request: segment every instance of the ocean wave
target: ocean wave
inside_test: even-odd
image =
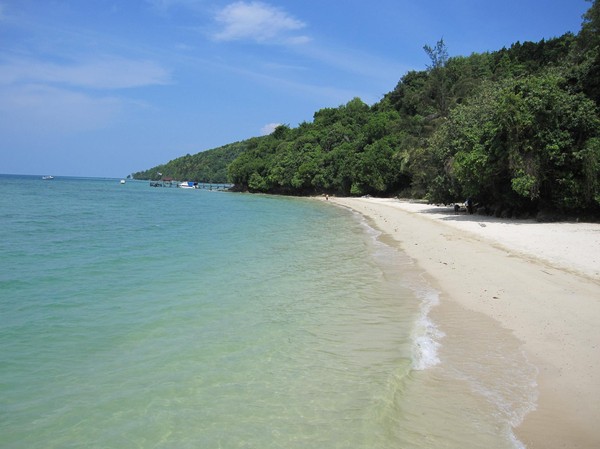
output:
[[[429,316],[431,309],[440,302],[438,292],[432,291],[417,290],[417,296],[421,298],[421,309],[420,316],[416,322],[413,331],[412,337],[413,341],[412,354],[412,368],[416,370],[424,370],[439,364],[440,363],[439,354],[440,340],[444,337],[444,333],[436,326]]]

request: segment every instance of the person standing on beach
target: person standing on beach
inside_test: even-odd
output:
[[[466,201],[465,202],[468,213],[471,215],[473,214],[473,202],[471,197],[468,197]]]

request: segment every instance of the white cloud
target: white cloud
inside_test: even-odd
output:
[[[296,31],[305,28],[306,24],[296,19],[282,9],[260,2],[250,2],[238,1],[227,6],[217,14],[216,20],[223,28],[213,36],[216,40],[225,41],[243,40],[247,39],[262,43],[276,41],[293,44],[304,43],[311,40],[306,36],[292,34]]]
[[[276,128],[282,124],[280,123],[268,123],[262,127],[260,131],[262,136],[272,134]]]
[[[134,60],[118,57],[105,57],[93,61],[70,64],[60,64],[24,59],[11,61],[0,65],[0,84],[11,84],[21,82],[33,82],[65,84],[73,86],[100,89],[120,89],[154,85],[168,84],[170,79],[170,73],[165,69],[152,61]]]
[[[308,36],[303,35],[301,36],[294,36],[287,39],[286,40],[287,43],[295,45],[299,45],[308,43],[312,41],[312,39]]]

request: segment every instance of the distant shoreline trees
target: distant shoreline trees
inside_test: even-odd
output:
[[[295,195],[320,194],[393,196],[398,195],[425,198],[432,202],[453,202],[472,197],[495,213],[521,214],[547,210],[568,214],[579,213],[600,216],[600,17],[598,1],[594,0],[584,17],[581,32],[538,42],[517,42],[507,49],[464,57],[450,57],[442,39],[433,47],[423,47],[432,61],[427,70],[407,72],[394,89],[371,107],[356,97],[340,107],[317,110],[311,123],[302,123],[297,128],[281,125],[271,135],[247,140],[192,156],[188,155],[147,171],[134,174],[137,179],[151,179],[159,171],[176,178],[233,182],[239,190]]]

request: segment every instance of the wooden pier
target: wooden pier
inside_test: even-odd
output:
[[[197,189],[203,189],[213,191],[222,191],[230,189],[234,184],[222,183],[194,182],[180,181],[175,180],[171,178],[163,178],[160,180],[150,181],[149,186],[154,187],[173,188],[171,187],[190,189],[190,188]]]

